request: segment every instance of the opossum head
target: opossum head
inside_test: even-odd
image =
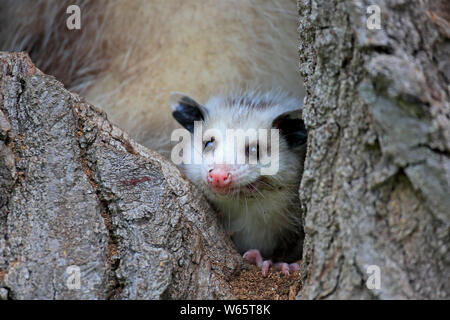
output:
[[[217,202],[233,200],[247,201],[256,198],[264,199],[276,192],[297,192],[305,154],[307,133],[301,116],[301,102],[297,99],[281,92],[259,93],[254,91],[210,98],[203,106],[188,96],[178,93],[172,93],[170,101],[173,117],[186,129],[191,133],[190,151],[181,167],[189,179],[202,189],[209,198]]]

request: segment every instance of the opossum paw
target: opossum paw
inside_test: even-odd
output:
[[[286,275],[289,275],[291,271],[292,272],[298,271],[300,268],[299,264],[297,263],[292,263],[290,264],[282,262],[279,262],[274,264],[274,269],[280,271]]]
[[[270,269],[273,264],[271,260],[264,260],[260,253],[258,249],[253,249],[244,253],[243,257],[246,262],[250,264],[256,265],[257,267],[261,269],[263,277],[267,277],[268,276]]]
[[[257,267],[261,267],[264,261],[259,251],[260,250],[254,249],[250,250],[249,250],[243,254],[243,257],[246,262],[250,264],[256,265]]]
[[[290,264],[282,262],[278,262],[274,264],[271,260],[264,260],[260,253],[258,249],[253,249],[244,253],[243,258],[247,263],[255,265],[260,268],[264,277],[267,277],[269,273],[271,267],[273,266],[275,270],[281,271],[283,274],[288,275],[292,272],[294,272],[300,269],[299,263],[292,263]]]
[[[263,261],[263,266],[262,264],[261,270],[263,277],[267,277],[269,273],[270,269],[271,268],[273,264],[271,260],[267,260]]]

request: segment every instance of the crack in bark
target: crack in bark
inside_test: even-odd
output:
[[[79,145],[82,170],[87,178],[94,191],[100,206],[100,213],[108,234],[107,259],[109,265],[108,280],[110,289],[108,290],[107,299],[112,299],[120,294],[121,290],[123,289],[123,285],[117,276],[116,271],[120,264],[120,258],[118,255],[119,247],[120,249],[119,241],[115,233],[112,222],[112,213],[109,208],[109,201],[104,198],[101,194],[98,183],[95,179],[93,173],[96,170],[94,166],[92,170],[89,164],[90,162],[87,155],[90,147],[98,136],[95,133],[95,138],[83,147],[80,139],[83,134],[83,123],[85,120],[79,115],[74,107],[71,108],[77,122],[77,131],[75,133],[79,132],[79,134],[74,134],[77,139]]]

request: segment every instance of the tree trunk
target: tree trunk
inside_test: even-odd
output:
[[[187,299],[232,298],[229,277],[239,268],[242,260],[218,223],[213,212],[203,198],[169,161],[129,139],[126,134],[109,122],[104,113],[88,104],[80,97],[65,90],[60,82],[36,69],[26,54],[0,53],[0,298],[27,299]]]
[[[394,0],[341,1],[335,0],[300,0],[300,68],[305,81],[306,95],[304,117],[309,130],[308,152],[300,193],[303,205],[306,237],[302,268],[304,285],[297,298],[309,299],[324,298],[334,299],[389,298],[450,298],[449,237],[450,215],[450,105],[449,101],[450,53],[450,5],[447,0],[412,1]],[[381,29],[369,30],[365,22],[371,15],[366,12],[371,4],[379,5],[381,16]],[[378,288],[374,283],[378,266],[381,283]]]

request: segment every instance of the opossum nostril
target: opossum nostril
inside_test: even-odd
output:
[[[223,188],[229,186],[231,182],[232,178],[232,177],[231,173],[227,170],[219,167],[220,168],[215,168],[211,170],[209,170],[207,178],[207,182],[216,188]]]

